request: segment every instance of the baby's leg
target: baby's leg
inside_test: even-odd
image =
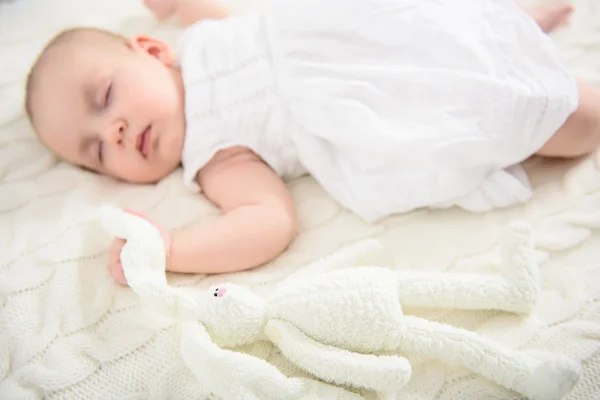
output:
[[[528,6],[517,0],[517,4],[534,19],[544,32],[549,33],[567,22],[573,11],[573,7],[567,3],[551,4],[541,4]]]
[[[578,109],[572,114],[569,117],[565,123],[554,135],[536,154],[541,156],[561,158],[573,158],[590,154],[596,150],[600,145],[600,91],[586,84],[579,82],[580,103]]]

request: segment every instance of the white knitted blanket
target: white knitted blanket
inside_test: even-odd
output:
[[[97,207],[106,202],[143,211],[165,226],[175,227],[216,217],[217,211],[203,198],[185,192],[179,172],[154,187],[128,186],[58,163],[37,143],[22,113],[23,78],[30,63],[47,36],[70,24],[91,24],[129,33],[138,32],[156,34],[170,41],[177,37],[176,28],[158,28],[138,0],[9,0],[0,2],[0,268],[0,399],[205,399],[214,397],[198,383],[180,356],[178,323],[142,307],[138,296],[129,289],[114,286],[105,268],[109,239],[98,218]],[[585,372],[567,400],[600,398],[600,171],[592,158],[575,163],[553,163],[534,159],[528,163],[537,194],[527,205],[476,216],[458,210],[424,211],[389,218],[376,225],[368,225],[338,207],[310,177],[289,183],[299,206],[301,233],[291,248],[274,263],[259,269],[230,276],[170,276],[171,285],[205,288],[224,280],[248,286],[259,294],[269,292],[287,276],[317,258],[350,243],[369,237],[378,238],[388,249],[396,267],[429,271],[473,271],[493,248],[504,223],[523,218],[534,227],[535,242],[545,260],[542,266],[543,293],[537,310],[528,318],[496,312],[438,311],[409,310],[419,316],[470,329],[515,348],[547,350],[581,360]],[[513,394],[465,370],[424,359],[411,359],[413,378],[404,390],[391,396],[395,399],[515,399]],[[555,35],[567,60],[580,76],[597,84],[600,80],[600,3],[596,0],[573,0],[579,9],[570,28]],[[264,358],[288,375],[302,375],[269,344],[261,342],[239,350]],[[252,8],[251,0],[230,0],[242,7]]]

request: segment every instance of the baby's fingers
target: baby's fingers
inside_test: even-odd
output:
[[[113,279],[116,283],[120,285],[125,286],[127,285],[127,281],[125,277],[121,262],[117,261],[118,262],[112,263],[110,264],[109,269],[111,275]]]
[[[114,238],[111,244],[109,251],[109,258],[110,262],[118,260],[120,260],[120,254],[122,249],[126,242],[124,239],[118,238]]]
[[[109,253],[108,267],[111,275],[115,282],[120,285],[125,285],[127,284],[120,259],[121,251],[126,241],[120,238],[116,238],[112,241]]]

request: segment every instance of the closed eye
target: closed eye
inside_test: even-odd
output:
[[[101,141],[99,141],[97,146],[98,150],[98,160],[101,165],[103,162],[103,158],[104,154],[103,153],[104,149],[103,142]]]
[[[105,95],[104,102],[104,106],[105,108],[109,106],[112,99],[112,85],[113,87],[112,81],[107,88]]]

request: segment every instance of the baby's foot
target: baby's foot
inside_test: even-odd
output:
[[[544,32],[549,33],[567,22],[574,9],[570,4],[564,3],[552,4],[536,5],[524,7],[524,10],[531,15]]]
[[[175,11],[177,4],[177,0],[144,0],[145,6],[149,8],[154,14],[157,19],[161,20],[170,17]]]

